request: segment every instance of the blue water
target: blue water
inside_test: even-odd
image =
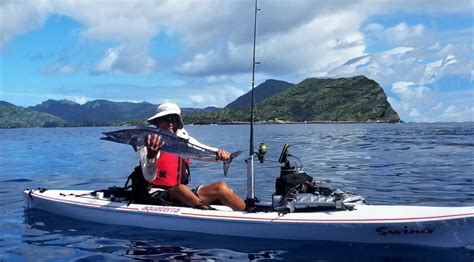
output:
[[[91,128],[23,129],[4,129],[0,131],[0,261],[48,261],[147,260],[262,261],[277,260],[300,261],[474,261],[473,247],[444,249],[408,246],[366,245],[347,243],[269,240],[229,237],[103,225],[75,220],[39,211],[24,212],[21,191],[25,188],[95,189],[121,185],[138,161],[131,147],[100,140],[101,132],[120,129],[119,127],[97,127]],[[275,179],[279,174],[277,159],[284,143],[291,144],[290,153],[298,157],[306,170],[318,180],[339,188],[361,194],[372,204],[390,204],[452,206],[474,205],[474,123],[455,124],[382,124],[256,125],[255,136],[256,147],[261,141],[268,144],[267,160],[264,164],[256,163],[256,181],[257,197],[262,201],[270,201]],[[188,131],[202,142],[235,151],[240,150],[248,152],[248,126],[188,126]],[[241,196],[246,197],[246,169],[243,156],[232,163],[229,177],[224,178],[221,164],[192,161],[192,186],[224,179]]]

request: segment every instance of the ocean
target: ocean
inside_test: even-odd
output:
[[[26,188],[73,189],[97,189],[123,185],[126,179],[138,162],[136,154],[130,146],[100,140],[101,132],[121,129],[123,127],[88,127],[75,128],[0,129],[0,211],[0,261],[129,261],[133,260],[156,261],[170,260],[201,261],[404,261],[474,261],[474,247],[448,249],[398,245],[366,244],[254,239],[104,225],[76,220],[35,210],[24,211],[21,191]],[[279,171],[278,157],[284,144],[290,144],[290,153],[295,156],[292,162],[312,175],[315,179],[331,186],[363,195],[370,204],[449,206],[474,206],[474,123],[394,124],[317,124],[255,125],[255,147],[262,142],[267,144],[266,162],[255,162],[256,197],[263,202],[270,201]],[[190,187],[217,181],[225,181],[242,197],[246,197],[246,166],[244,162],[249,149],[248,141],[249,129],[248,125],[210,125],[206,126],[185,126],[189,133],[203,143],[224,148],[230,151],[245,151],[231,165],[228,177],[223,177],[222,164],[192,161]]]

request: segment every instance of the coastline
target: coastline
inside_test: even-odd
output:
[[[375,121],[289,121],[277,120],[275,121],[257,121],[253,124],[259,125],[282,124],[356,124],[377,123],[375,124],[382,123],[390,123],[394,124],[401,123],[405,123],[402,121],[377,120]],[[211,124],[220,125],[248,125],[251,123],[248,121],[234,121],[232,122],[228,122],[206,123],[189,123],[192,125],[213,125]]]
[[[366,124],[370,123],[375,124],[387,123],[391,124],[406,123],[402,121],[388,121],[384,120],[372,121],[287,121],[279,120],[277,121],[257,121],[253,124],[259,125],[263,125],[298,124]],[[80,124],[77,125],[73,124],[67,124],[60,126],[23,126],[25,127],[13,126],[9,127],[0,125],[0,129],[10,129],[33,128],[63,128],[86,127],[109,127],[132,126],[136,126],[147,125],[147,122],[138,122],[134,121],[129,123],[123,123],[123,122],[115,124],[111,123],[107,124],[100,123]],[[223,122],[211,123],[203,122],[199,123],[193,122],[185,124],[190,126],[199,125],[248,125],[251,123],[248,121],[234,121],[230,122]]]

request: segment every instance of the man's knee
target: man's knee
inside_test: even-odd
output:
[[[185,185],[181,184],[176,186],[169,190],[172,192],[180,193],[183,194],[188,193],[186,192],[191,190]]]
[[[220,193],[221,194],[228,194],[233,193],[232,189],[227,185],[227,183],[221,181],[214,184],[216,191]]]
[[[186,190],[187,186],[183,184],[180,184],[175,187],[178,188],[180,190]]]

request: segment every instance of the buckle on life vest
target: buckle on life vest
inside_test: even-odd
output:
[[[160,170],[159,175],[160,178],[166,178],[167,176],[167,171],[165,170]]]

